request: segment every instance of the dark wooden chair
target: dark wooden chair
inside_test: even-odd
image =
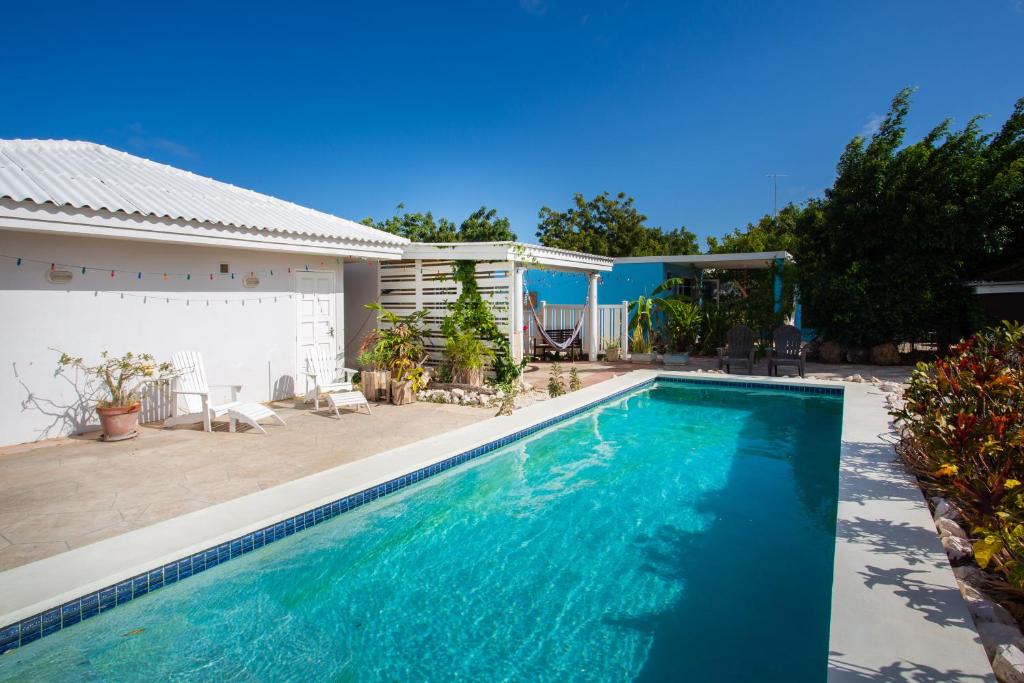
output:
[[[533,356],[536,358],[544,358],[549,351],[557,357],[563,351],[552,345],[548,343],[544,337],[538,333],[533,339]],[[551,329],[546,331],[549,337],[556,343],[562,344],[569,340],[575,329]],[[575,360],[577,350],[582,357],[582,334],[579,334],[570,346],[564,350],[568,355],[571,360]]]
[[[802,332],[793,325],[783,325],[773,330],[773,344],[769,358],[769,374],[779,377],[779,368],[789,366],[795,367],[800,377],[805,377],[805,359],[806,353],[802,343]]]
[[[733,368],[745,368],[749,374],[753,372],[755,350],[754,345],[754,332],[745,325],[740,324],[732,327],[727,334],[727,347],[719,348],[718,363],[719,369],[726,369],[729,373],[733,373]]]

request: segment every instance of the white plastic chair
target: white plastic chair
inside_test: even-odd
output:
[[[194,351],[182,351],[172,355],[172,365],[176,374],[172,390],[174,414],[163,422],[165,427],[202,422],[205,431],[212,432],[212,421],[224,415],[229,415],[229,432],[236,432],[236,421],[242,421],[262,433],[266,433],[258,420],[272,418],[284,426],[284,420],[268,407],[258,403],[246,403],[237,399],[243,385],[212,385],[208,383],[201,354]],[[226,387],[231,389],[231,401],[215,404],[211,403],[210,394],[211,387],[221,388]],[[183,404],[186,412],[179,414],[179,404]]]
[[[352,378],[358,371],[348,368],[337,368],[337,363],[333,354],[315,347],[307,348],[306,363],[307,391],[305,397],[305,402],[314,401],[315,405],[315,410],[319,411],[319,400],[321,395],[339,392],[347,392],[353,390]]]

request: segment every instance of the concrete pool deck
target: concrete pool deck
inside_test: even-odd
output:
[[[894,462],[894,454],[884,438],[889,426],[882,393],[873,385],[844,383],[845,399],[829,661],[830,681],[921,680],[990,681],[994,678],[939,542],[927,507],[918,489]],[[126,578],[428,465],[639,385],[661,374],[725,381],[839,386],[835,382],[642,370],[616,376],[560,398],[528,406],[510,417],[494,418],[199,510],[0,573],[0,625],[11,623]]]
[[[400,407],[384,404],[372,406],[372,415],[343,411],[339,420],[326,408],[318,413],[287,400],[272,404],[288,426],[267,425],[265,436],[241,426],[239,433],[228,433],[222,423],[213,434],[191,426],[164,430],[157,424],[143,426],[137,439],[115,443],[99,442],[98,433],[0,448],[0,572],[252,493],[492,417],[493,409],[420,403]]]

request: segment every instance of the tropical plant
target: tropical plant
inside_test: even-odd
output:
[[[983,568],[990,565],[1018,589],[1024,589],[1024,469],[1024,325],[1004,322],[1002,326],[989,328],[953,347],[948,357],[915,367],[905,393],[905,406],[893,413],[901,422],[903,437],[897,449],[905,462],[913,470],[926,489],[953,500],[961,512],[974,539],[975,557]]]
[[[423,321],[428,314],[428,310],[422,309],[403,316],[387,310],[378,302],[372,302],[365,307],[377,312],[380,320],[384,325],[365,337],[360,349],[359,360],[368,359],[376,367],[388,370],[395,381],[405,381],[414,380],[414,389],[420,388],[414,378],[423,376],[422,372],[416,373],[417,368],[421,370],[426,357],[423,341],[424,334]]]
[[[58,360],[58,369],[75,368],[90,376],[99,377],[109,397],[96,402],[99,407],[119,407],[132,406],[139,403],[142,387],[147,383],[155,381],[165,381],[175,376],[171,363],[157,363],[152,355],[147,353],[139,354],[128,352],[122,356],[111,356],[107,350],[100,353],[101,362],[95,365],[87,365],[81,357],[74,357],[62,351]]]
[[[551,398],[557,397],[566,393],[566,390],[561,367],[559,363],[553,363],[550,369],[548,385],[548,393]]]
[[[702,309],[701,333],[699,347],[700,355],[715,355],[717,349],[726,345],[728,331],[738,319],[732,308],[726,303],[713,304],[705,303]]]
[[[618,338],[602,338],[602,347],[608,350],[618,350],[620,347],[620,342]]]
[[[669,351],[688,353],[694,349],[699,337],[702,320],[701,307],[681,294],[659,295],[674,291],[683,282],[682,278],[669,278],[655,289],[650,300],[654,302],[654,306],[663,313],[666,341]]]
[[[574,364],[570,369],[569,390],[573,392],[579,390],[582,386],[581,380]]]
[[[482,381],[482,371],[496,356],[495,352],[483,341],[479,338],[474,330],[453,330],[451,335],[446,337],[445,347],[443,351],[446,369],[450,373],[451,381],[458,383],[477,384]]]
[[[642,354],[651,353],[653,345],[653,321],[654,302],[651,298],[640,294],[637,300],[629,304],[630,314],[629,326],[630,330],[630,345],[632,352]]]

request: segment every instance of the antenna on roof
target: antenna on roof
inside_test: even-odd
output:
[[[777,220],[777,182],[779,177],[788,177],[788,174],[775,173],[766,174],[766,177],[772,178],[773,184],[773,220]]]

